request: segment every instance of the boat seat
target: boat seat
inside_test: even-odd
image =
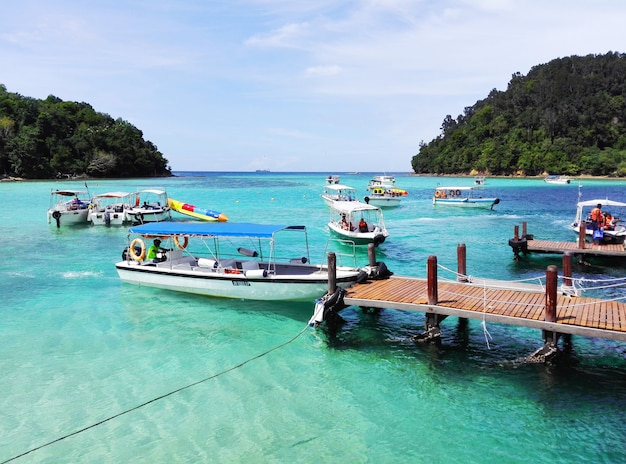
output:
[[[256,270],[260,269],[257,261],[242,261],[241,263],[241,267],[243,271],[252,270]]]
[[[224,260],[220,260],[219,265],[220,268],[235,268],[236,266],[236,261],[233,259],[222,259]]]

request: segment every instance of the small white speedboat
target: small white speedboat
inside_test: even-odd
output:
[[[357,201],[357,196],[356,189],[352,187],[346,185],[334,183],[325,185],[323,192],[321,195],[325,202],[328,206],[332,206],[335,202],[340,201],[344,202]]]
[[[47,220],[49,224],[55,224],[57,228],[64,226],[87,225],[87,217],[91,203],[89,192],[80,190],[71,190],[73,189],[61,190],[51,190],[50,202],[50,206],[47,212]]]
[[[596,241],[602,244],[619,244],[624,243],[626,236],[626,227],[619,223],[621,214],[626,212],[626,203],[606,199],[596,199],[578,202],[574,221],[570,224],[569,228],[578,235],[580,232],[580,224],[585,222],[586,238],[591,241]],[[604,214],[608,213],[611,217],[613,221],[606,221],[602,223],[600,229],[602,233],[595,232],[600,228],[591,220],[590,211],[598,205],[601,205],[601,209]],[[596,233],[595,239],[594,232]]]
[[[495,197],[483,197],[480,192],[485,189],[479,186],[463,187],[442,187],[438,186],[435,190],[432,201],[433,205],[450,206],[493,209],[494,206],[500,203],[500,199]]]
[[[135,204],[127,211],[127,215],[133,223],[138,224],[167,221],[171,220],[171,208],[169,205],[167,193],[165,189],[145,189],[134,193],[135,197]]]
[[[137,285],[210,296],[241,299],[281,301],[313,301],[328,292],[328,264],[311,264],[305,226],[293,226],[219,222],[157,222],[130,227],[128,238],[128,244],[122,254],[122,261],[115,264],[119,276],[124,282]],[[358,276],[364,272],[356,267],[356,254],[353,247],[352,257],[337,254],[336,281],[338,286],[346,288],[356,282]],[[147,259],[148,248],[155,238],[161,239],[160,248],[153,259]],[[342,261],[350,258],[354,261],[348,265],[342,265]],[[293,251],[299,249],[304,253],[295,255]]]
[[[87,221],[94,225],[120,226],[131,222],[131,218],[127,214],[135,203],[136,194],[120,191],[115,191],[96,195],[92,199],[92,205],[87,216]]]
[[[571,180],[568,177],[559,175],[549,175],[544,178],[544,182],[551,184],[561,185],[565,185],[570,184]]]
[[[353,242],[356,245],[365,245],[372,243],[377,246],[384,242],[389,235],[385,225],[382,211],[378,207],[357,201],[335,201],[330,208],[330,220],[328,224],[329,230],[335,235],[345,240]]]

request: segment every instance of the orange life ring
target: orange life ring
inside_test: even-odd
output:
[[[182,249],[181,250],[186,248],[188,244],[188,236],[181,236],[183,237],[183,241],[182,246],[179,241],[179,236],[174,236],[174,243],[178,249]]]
[[[145,258],[146,252],[146,247],[144,241],[139,238],[135,238],[131,243],[129,249],[129,253],[131,257],[134,261],[141,261]],[[141,251],[139,255],[136,254],[135,246],[140,246]]]
[[[240,274],[240,271],[238,269],[234,268],[225,268],[224,271],[225,274]]]
[[[435,195],[436,198],[440,198],[441,194],[439,190],[436,190]]]

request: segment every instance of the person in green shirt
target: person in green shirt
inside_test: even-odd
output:
[[[159,239],[155,239],[152,244],[148,249],[146,257],[146,261],[151,261],[156,262],[157,260],[157,253],[162,249],[160,248],[161,240]]]

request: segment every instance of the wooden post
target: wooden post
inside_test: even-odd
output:
[[[522,222],[522,238],[526,238],[527,236],[527,222],[523,221],[525,222]]]
[[[519,241],[519,227],[520,226],[516,225],[514,227],[514,239],[516,242]]]
[[[438,302],[437,274],[437,257],[432,255],[428,257],[427,266],[427,275],[428,297],[428,305],[436,305]]]
[[[578,248],[583,249],[585,249],[586,239],[586,224],[583,220],[579,225],[579,229]]]
[[[375,244],[373,243],[369,243],[368,246],[368,256],[369,266],[372,267],[376,266],[376,259]]]
[[[457,271],[458,277],[457,275],[457,280],[461,282],[467,282],[466,256],[466,245],[463,243],[459,243],[457,247],[457,258],[458,266]]]
[[[569,250],[563,254],[563,272],[564,276],[563,287],[572,287],[572,254]]]
[[[336,256],[334,252],[330,252],[328,255],[328,293],[333,294],[336,289]]]
[[[545,312],[545,322],[556,322],[557,300],[557,266],[553,265],[547,266],[546,277],[546,289]]]

